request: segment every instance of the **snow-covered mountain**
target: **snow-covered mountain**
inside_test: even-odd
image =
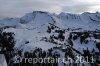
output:
[[[5,55],[8,61],[7,61],[9,66],[23,66],[22,63],[17,65],[12,62],[16,57],[20,57],[22,58],[38,56],[39,53],[40,55],[41,53],[40,57],[45,55],[45,57],[49,57],[58,56],[63,59],[63,58],[67,58],[69,57],[73,59],[73,63],[71,64],[67,62],[65,63],[63,62],[55,64],[57,65],[53,64],[52,66],[78,66],[76,65],[83,66],[94,66],[99,65],[100,61],[100,13],[88,13],[86,12],[82,14],[61,13],[59,15],[46,12],[38,11],[34,11],[31,13],[29,13],[24,16],[20,18],[8,18],[1,20],[0,21],[1,34],[0,37],[4,36],[3,40],[4,39],[7,39],[3,41],[0,46],[1,48],[1,53],[2,51]],[[80,55],[85,57],[87,56],[92,57],[92,55],[95,59],[94,58],[94,63],[91,63],[91,60],[89,60],[89,63],[75,63],[75,60],[77,55]],[[5,42],[10,42],[9,43],[8,46],[4,45],[4,47],[2,44],[4,43],[5,44]],[[24,64],[24,66],[31,66],[33,65],[28,65]],[[12,37],[13,35],[13,39],[10,38],[10,36]],[[48,65],[41,65],[44,66],[50,66]],[[12,49],[10,50],[9,48],[11,47]],[[14,40],[14,42],[11,41]],[[9,55],[9,57],[6,56]],[[86,61],[86,59],[83,60]],[[37,65],[39,64],[34,64]],[[36,54],[37,52],[38,54]],[[10,33],[12,34],[9,34]],[[11,45],[12,44],[14,45]]]
[[[46,12],[36,11],[31,12],[33,13],[29,13],[24,16],[20,18],[8,18],[1,20],[0,21],[0,25],[3,26],[10,26],[19,27],[17,28],[21,27],[25,27],[25,25],[26,23],[28,28],[32,28],[32,27],[33,26],[33,27],[33,28],[38,26],[40,26],[44,24],[53,23],[57,23],[55,24],[61,28],[65,28],[63,29],[70,28],[81,28],[85,30],[92,30],[99,29],[100,28],[99,24],[100,26],[100,13],[96,12],[98,13],[90,13],[86,12],[81,14],[77,14],[65,13],[60,13],[59,15],[55,14],[53,14]],[[28,27],[29,25],[30,27]],[[31,23],[31,26],[30,25]],[[36,26],[34,26],[33,25],[34,25]]]

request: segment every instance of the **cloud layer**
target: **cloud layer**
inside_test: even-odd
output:
[[[44,11],[48,11],[54,13],[67,12],[74,13],[78,13],[87,12],[85,11],[89,12],[93,12],[100,11],[100,0],[0,0],[0,18],[7,17],[12,17],[16,16],[14,17],[25,15],[23,14],[31,12],[35,10],[35,11],[37,10],[41,11],[39,10]]]

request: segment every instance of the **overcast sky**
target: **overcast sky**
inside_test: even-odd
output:
[[[63,12],[70,13],[68,12],[72,13],[76,13],[89,12],[93,12],[100,11],[100,0],[0,0],[0,18],[9,17],[18,17],[22,16],[26,13],[27,13],[38,10],[39,11],[48,11],[54,13],[58,13]]]

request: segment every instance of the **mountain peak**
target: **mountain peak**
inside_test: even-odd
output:
[[[49,12],[43,11],[33,11],[33,13],[46,13],[47,14]]]
[[[43,17],[45,18],[43,19],[48,18],[52,19],[52,17],[48,12],[38,11],[33,11],[32,13],[28,13],[22,17],[20,18],[21,22],[22,23],[26,23],[32,21],[34,21],[37,16],[38,16],[38,21],[39,19],[39,18],[43,18]]]
[[[83,12],[85,13],[79,14],[65,13],[63,12],[58,15],[57,14],[53,14],[48,12],[40,11],[34,11],[30,13],[28,13],[22,17],[20,18],[14,19],[16,18],[9,18],[1,20],[0,21],[0,25],[6,26],[10,26],[8,25],[13,26],[14,25],[15,27],[16,23],[18,25],[22,24],[21,25],[27,24],[26,25],[36,26],[40,26],[46,24],[52,23],[52,24],[56,23],[57,25],[61,25],[61,29],[62,27],[67,28],[76,28],[74,27],[79,28],[83,28],[88,29],[86,28],[91,29],[89,28],[93,29],[91,28],[96,29],[98,29],[100,26],[100,13],[99,12],[95,13]],[[94,26],[95,23],[96,26]],[[9,21],[9,25],[8,23]],[[99,27],[96,27],[97,26]]]

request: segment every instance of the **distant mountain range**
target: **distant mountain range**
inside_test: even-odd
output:
[[[1,52],[5,50],[5,52],[4,53],[8,61],[7,62],[9,66],[32,66],[32,64],[23,64],[22,62],[17,65],[16,63],[12,62],[13,61],[17,58],[15,57],[20,57],[24,59],[24,58],[29,57],[43,57],[41,56],[47,57],[52,57],[56,56],[63,59],[64,58],[68,59],[67,58],[69,57],[73,59],[73,63],[71,63],[71,64],[67,62],[65,63],[61,62],[63,63],[52,64],[50,66],[78,66],[76,65],[83,66],[99,66],[100,64],[100,13],[90,13],[86,12],[81,14],[61,13],[59,15],[50,13],[48,12],[36,11],[31,12],[33,13],[29,13],[24,16],[20,18],[7,18],[0,20],[1,36],[5,36],[4,41],[9,42],[11,41],[12,42],[11,38],[8,37],[13,36],[14,43],[9,43],[8,46],[3,46],[1,42],[0,48],[1,47],[3,47],[3,49],[1,48]],[[76,57],[78,55],[80,55],[85,57],[87,56],[92,57],[92,55],[95,59],[94,58],[94,63],[91,63],[91,59],[89,59],[89,63],[75,63]],[[5,48],[9,48],[10,46],[12,49],[13,50],[9,50]],[[40,66],[48,66],[50,65],[43,65],[43,63],[41,63],[42,65]],[[11,33],[13,35],[11,35],[7,33]],[[34,64],[38,66],[40,65],[36,64]],[[6,56],[9,55],[9,58]],[[86,61],[86,59],[83,60]],[[2,39],[1,37],[0,39]],[[12,44],[14,45],[11,45]],[[14,47],[11,47],[12,46]],[[36,54],[37,53],[39,54]],[[45,56],[44,55],[45,53]],[[4,43],[5,44],[5,42]]]

